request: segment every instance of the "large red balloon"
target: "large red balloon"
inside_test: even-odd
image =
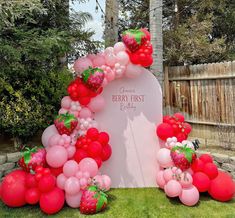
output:
[[[181,142],[187,139],[187,135],[185,133],[181,132],[179,132],[176,136],[178,142]]]
[[[28,188],[32,188],[37,187],[37,182],[34,175],[29,173],[26,175],[26,187]]]
[[[65,201],[65,197],[64,192],[60,189],[56,187],[51,191],[46,193],[43,193],[40,198],[40,206],[41,210],[47,214],[54,214],[60,211],[63,207]]]
[[[93,143],[92,141],[88,147],[87,151],[89,156],[93,158],[100,157],[102,153],[102,145],[97,141],[93,141]]]
[[[54,175],[56,177],[62,173],[63,171],[63,165],[62,167],[56,168],[50,168],[52,167],[49,168],[52,175]]]
[[[87,131],[87,137],[91,139],[92,140],[97,140],[99,136],[99,132],[98,129],[94,128],[89,128]]]
[[[108,144],[109,140],[109,135],[105,132],[100,132],[99,134],[98,141],[102,144],[100,145],[104,145],[103,146]]]
[[[36,204],[39,202],[40,196],[40,190],[39,192],[38,188],[31,188],[27,190],[25,194],[25,199],[28,204],[33,204],[31,205]]]
[[[211,155],[207,154],[202,154],[199,159],[205,163],[213,163],[213,159]]]
[[[109,159],[112,153],[112,149],[110,145],[109,144],[104,146],[103,147],[102,153],[101,157],[102,161],[105,161]]]
[[[203,167],[203,171],[211,180],[217,177],[218,175],[218,169],[216,165],[212,163],[208,162],[210,163],[205,164],[204,169]]]
[[[26,204],[25,197],[26,187],[25,182],[27,173],[22,170],[15,170],[9,174],[3,179],[2,186],[1,194],[2,200],[7,206],[14,207],[20,207]]]
[[[180,122],[184,122],[185,120],[184,115],[180,113],[175,113],[173,116],[176,120]]]
[[[163,124],[158,125],[156,132],[159,138],[163,140],[164,142],[167,138],[172,137],[174,136],[174,131],[171,125],[166,123],[161,123]]]
[[[210,186],[210,182],[211,182],[209,178],[206,174],[201,172],[196,172],[198,173],[193,174],[193,185],[197,188],[199,192],[204,192],[208,191],[208,190]]]
[[[52,188],[54,188],[56,184],[56,180],[54,176],[52,175],[47,175],[45,176],[44,176],[39,180],[38,187],[41,193],[42,192],[48,192],[52,190],[54,189]]]
[[[235,194],[234,183],[230,175],[227,173],[220,171],[219,171],[218,175],[215,179],[211,181],[211,183],[210,187],[208,191],[212,198],[213,198],[216,200],[223,202],[231,200]]]
[[[194,172],[202,172],[204,167],[204,162],[203,162],[199,159],[197,159],[192,163],[191,168]]]
[[[82,149],[77,149],[75,153],[73,159],[74,157],[74,160],[78,163],[83,159],[88,157],[88,155],[86,151]]]

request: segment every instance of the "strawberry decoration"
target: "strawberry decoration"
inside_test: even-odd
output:
[[[104,73],[102,69],[98,68],[93,68],[89,67],[89,68],[84,71],[83,70],[82,76],[82,80],[85,85],[90,89],[93,91],[97,91],[101,86],[103,82],[104,78]]]
[[[39,166],[45,167],[46,165],[46,150],[43,148],[37,148],[35,147],[31,149],[27,147],[26,147],[24,152],[22,152],[22,156],[20,160],[19,159],[18,164],[24,171],[29,172],[32,170],[33,171],[35,171],[36,167]]]
[[[80,212],[83,214],[94,214],[99,212],[105,209],[107,205],[107,195],[103,192],[96,186],[95,185],[87,188],[88,189],[84,191],[81,198],[80,207]]]
[[[56,118],[54,122],[55,125],[58,131],[61,135],[65,134],[70,135],[76,127],[78,125],[78,121],[76,117],[72,114],[67,113],[65,114],[59,114]]]
[[[171,157],[176,167],[177,167],[184,171],[185,170],[189,168],[196,158],[196,154],[194,150],[188,147],[186,146],[188,145],[183,145],[185,146],[176,146],[172,148],[171,153]]]

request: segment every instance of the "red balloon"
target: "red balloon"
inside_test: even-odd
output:
[[[105,132],[100,132],[99,134],[98,141],[102,144],[100,145],[104,145],[103,146],[108,144],[109,140],[109,135]]]
[[[80,97],[84,97],[89,96],[89,90],[84,84],[80,83],[77,87],[78,96]]]
[[[146,55],[145,59],[141,62],[141,65],[144,67],[148,67],[152,65],[153,61],[153,59],[151,55]]]
[[[99,157],[95,157],[97,158],[93,158],[96,162],[98,166],[99,169],[102,165],[102,159]]]
[[[192,130],[192,128],[190,124],[188,123],[183,123],[184,132],[188,135],[188,133],[189,135]]]
[[[218,169],[216,165],[212,163],[206,163],[203,169],[203,171],[211,180],[217,177],[218,175]]]
[[[176,137],[178,142],[181,142],[187,139],[187,135],[184,133],[181,132],[177,134]]]
[[[41,210],[47,214],[54,214],[58,212],[63,208],[65,200],[65,196],[63,191],[57,187],[56,187],[51,191],[46,193],[42,193],[40,199],[40,206]]]
[[[223,202],[228,201],[232,199],[235,193],[234,187],[234,183],[230,175],[227,173],[220,171],[219,170],[218,176],[214,179],[211,182],[211,183],[210,187],[208,191],[212,198],[213,198],[216,200]]]
[[[28,173],[26,176],[26,182],[25,180],[26,184],[27,189],[28,188],[32,188],[37,187],[37,182],[35,178],[35,175]]]
[[[201,172],[196,172],[198,173],[193,174],[193,185],[197,188],[199,192],[204,192],[208,191],[208,190],[210,186],[210,182],[211,182],[209,178],[206,174]]]
[[[56,180],[54,176],[52,175],[45,175],[47,176],[43,176],[40,180],[38,184],[38,189],[39,187],[40,192],[48,192],[52,190],[54,189],[52,188],[54,188],[56,184]]]
[[[197,158],[191,165],[191,169],[195,172],[202,172],[204,167],[204,163],[199,159]]]
[[[74,160],[78,163],[83,159],[88,157],[88,153],[84,150],[82,149],[77,149],[75,153],[73,159],[74,157]]]
[[[105,161],[109,159],[112,153],[112,149],[110,145],[105,145],[104,147],[103,145],[102,153],[101,157],[102,161]]]
[[[39,192],[38,188],[31,188],[27,190],[25,194],[25,199],[27,203],[33,205],[38,203],[40,198],[40,190]]]
[[[156,132],[158,136],[161,140],[165,141],[167,138],[175,136],[174,135],[174,133],[173,129],[171,125],[166,123],[161,123],[163,124],[158,125]]]
[[[25,197],[26,187],[25,182],[27,173],[22,170],[15,170],[7,175],[3,180],[2,184],[1,193],[2,200],[7,206],[14,207],[20,207],[26,204]]]
[[[98,129],[94,128],[89,128],[87,131],[87,137],[91,139],[92,140],[97,140],[99,136],[99,132]]]
[[[63,167],[58,167],[60,168],[50,168],[50,170],[51,174],[55,176],[56,177],[62,173],[63,171]]]
[[[184,122],[185,120],[184,115],[180,113],[176,113],[172,116],[177,120],[175,121]]]
[[[134,64],[139,64],[139,55],[135,53],[132,53],[128,52],[130,59],[130,61]]]
[[[97,141],[93,141],[93,143],[92,141],[88,147],[87,151],[89,156],[93,158],[100,157],[102,153],[102,145]]]
[[[0,184],[0,199],[1,201],[1,197],[2,193],[1,195],[2,191],[2,184]]]
[[[169,122],[171,118],[172,117],[168,115],[164,115],[166,116],[163,116],[163,123],[169,123]]]
[[[211,155],[207,154],[202,154],[199,159],[205,163],[213,163],[213,157],[212,159]]]

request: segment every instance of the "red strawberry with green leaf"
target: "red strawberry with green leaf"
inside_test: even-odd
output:
[[[107,195],[103,192],[96,186],[95,185],[87,188],[88,189],[84,191],[81,198],[80,207],[80,212],[83,214],[94,214],[99,212],[105,209],[107,205]]]
[[[176,146],[172,148],[171,153],[171,157],[176,167],[177,167],[184,171],[185,170],[189,168],[196,158],[196,154],[194,150],[188,147],[186,146],[188,145],[183,145],[185,146]]]
[[[138,29],[131,29],[124,31],[122,34],[122,40],[123,42],[130,51],[131,52],[133,53],[137,51],[150,37],[146,32],[148,30]]]
[[[78,124],[78,121],[76,117],[72,114],[67,113],[65,114],[59,114],[56,118],[54,122],[55,125],[60,135],[66,134],[69,135],[71,134]]]
[[[43,148],[37,148],[35,147],[31,149],[27,147],[26,147],[24,152],[22,152],[22,156],[20,160],[19,159],[18,164],[24,171],[29,172],[32,170],[33,171],[35,171],[36,167],[39,166],[45,167],[46,165],[46,150]]]
[[[93,68],[89,67],[89,68],[84,71],[83,70],[82,76],[82,80],[85,85],[90,89],[93,91],[97,91],[102,85],[104,78],[104,73],[102,69],[98,68]]]

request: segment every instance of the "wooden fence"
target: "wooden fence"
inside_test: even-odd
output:
[[[193,128],[192,137],[201,139],[203,144],[206,146],[220,146],[230,148],[235,150],[235,61],[229,62],[207,64],[186,66],[165,67],[164,90],[164,110],[165,114],[172,114],[175,112],[181,111],[185,116],[188,122],[192,124]]]

